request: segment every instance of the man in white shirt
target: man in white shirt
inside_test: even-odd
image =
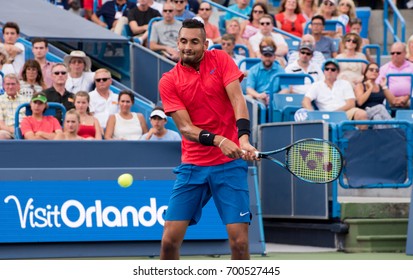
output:
[[[338,80],[337,77],[340,71],[338,62],[334,59],[327,59],[323,66],[325,78],[324,80],[313,83],[309,90],[307,92],[302,102],[302,107],[310,111],[314,110],[312,104],[313,100],[319,111],[342,111],[346,112],[347,118],[350,120],[367,120],[368,118],[366,111],[355,107],[355,95],[351,83],[345,80]]]
[[[301,44],[307,43],[309,44],[313,44],[314,48],[313,54],[311,58],[311,62],[316,64],[321,68],[324,62],[325,62],[325,58],[323,54],[319,51],[315,50],[315,40],[313,36],[310,34],[304,34],[301,40]],[[287,60],[289,65],[296,61],[299,57],[299,50],[295,51],[290,51],[288,55],[288,59]]]
[[[285,69],[285,73],[294,73],[298,74],[300,73],[309,74],[313,78],[315,82],[324,80],[324,76],[323,72],[320,67],[316,64],[312,62],[312,58],[314,53],[314,45],[307,43],[302,43],[299,48],[299,56],[297,60],[291,64],[288,65]],[[311,86],[311,82],[309,78],[305,78],[305,85],[290,85],[290,92],[293,93],[305,94]]]
[[[21,70],[25,62],[25,48],[23,44],[18,42],[17,41],[19,37],[20,31],[19,26],[14,22],[6,22],[3,28],[3,32],[4,44],[0,44],[0,47],[2,47],[6,50],[8,54],[15,72],[18,75],[20,75]]]
[[[259,30],[256,34],[249,38],[249,42],[251,46],[257,57],[260,57],[260,46],[259,48],[261,42],[264,37],[271,37],[275,43],[277,47],[276,56],[280,57],[284,57],[288,52],[288,46],[283,36],[277,33],[273,32],[274,24],[274,18],[270,15],[264,15],[260,18],[259,23],[260,23]]]
[[[106,124],[108,119],[111,114],[115,114],[119,111],[118,104],[118,96],[109,89],[112,83],[111,73],[106,69],[102,68],[95,71],[95,83],[96,87],[94,91],[89,92],[90,100],[89,108],[91,113],[97,118],[102,128],[106,128]]]

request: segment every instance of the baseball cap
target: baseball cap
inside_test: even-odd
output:
[[[314,47],[313,44],[309,43],[303,43],[299,46],[299,50],[306,49],[310,50],[312,52],[314,51]]]
[[[32,99],[31,100],[32,102],[39,101],[43,103],[47,103],[47,98],[44,94],[41,93],[33,95]]]
[[[330,64],[334,64],[337,68],[338,70],[340,69],[339,64],[337,60],[332,58],[327,59],[323,64],[322,69],[324,72],[326,65]]]
[[[158,109],[154,110],[153,110],[150,115],[150,119],[151,118],[155,116],[157,116],[163,119],[166,119],[167,118],[166,114],[161,110]]]
[[[275,49],[273,47],[269,46],[265,46],[263,47],[262,47],[260,51],[262,55],[274,55],[275,53]]]

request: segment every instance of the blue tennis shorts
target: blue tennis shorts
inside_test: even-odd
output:
[[[170,221],[178,221],[189,220],[191,225],[198,223],[201,217],[202,209],[207,203],[212,196],[218,212],[224,224],[243,223],[249,223],[251,219],[247,178],[248,167],[246,161],[239,159],[224,164],[213,166],[198,166],[190,164],[182,164],[173,170],[177,176],[166,213],[165,220]]]

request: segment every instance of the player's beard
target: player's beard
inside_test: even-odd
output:
[[[183,52],[185,53],[181,53],[181,59],[183,64],[186,65],[196,68],[199,66],[204,54],[204,52],[203,52],[199,55],[196,54],[192,52]],[[190,56],[187,55],[189,54]]]

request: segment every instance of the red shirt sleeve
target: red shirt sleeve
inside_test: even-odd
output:
[[[243,73],[239,69],[232,58],[225,52],[221,50],[214,50],[217,54],[217,59],[222,63],[218,64],[221,66],[221,71],[223,79],[223,83],[225,87],[232,82],[237,79],[238,79],[240,83],[242,81],[244,77]]]
[[[176,89],[173,78],[174,76],[174,72],[169,72],[164,74],[159,83],[158,87],[165,112],[167,114],[174,112],[178,110],[185,109],[184,105],[181,101],[177,94]]]

